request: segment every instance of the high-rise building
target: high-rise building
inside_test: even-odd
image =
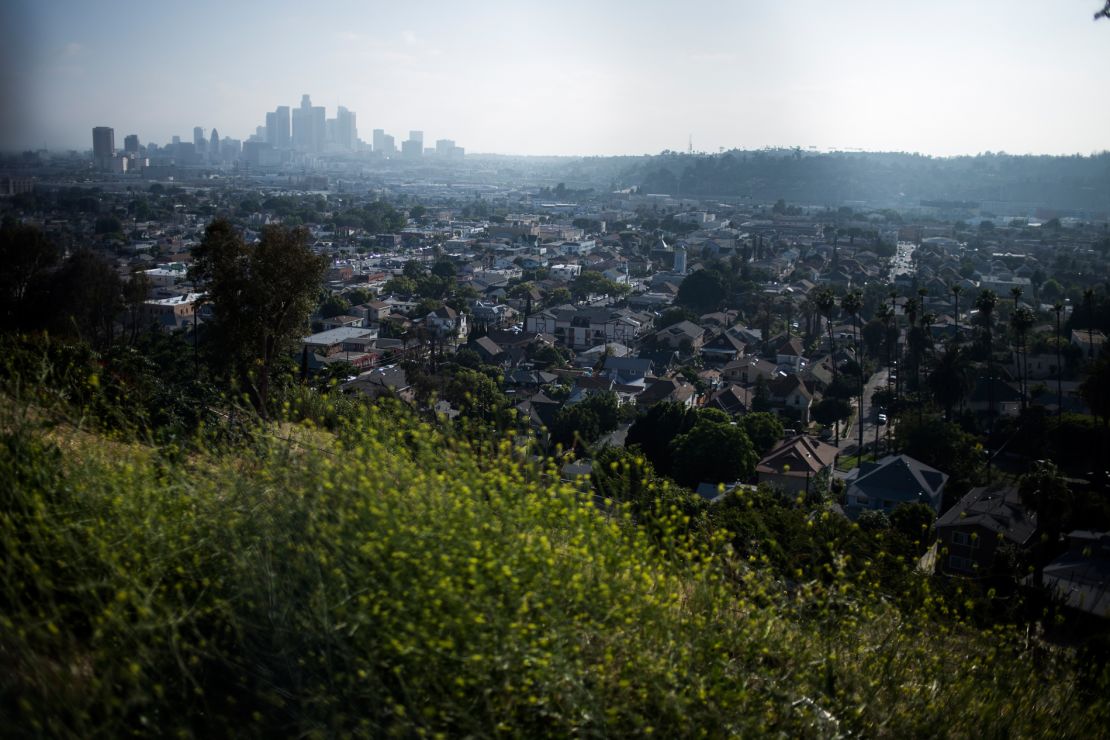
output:
[[[423,153],[423,146],[421,141],[413,140],[411,138],[402,142],[402,156],[406,159],[418,159],[422,157]]]
[[[214,127],[211,132],[208,147],[208,152],[210,161],[215,162],[219,162],[221,158],[220,141],[217,129]]]
[[[380,153],[384,154],[385,133],[383,129],[374,129],[372,133],[372,148],[374,152]]]
[[[309,94],[304,94],[299,108],[292,110],[292,144],[294,149],[305,152],[317,153],[323,151],[326,135],[325,108],[312,106]]]
[[[197,126],[193,128],[193,141],[197,154],[203,153],[206,149],[207,142],[205,138],[203,127]]]
[[[136,134],[126,135],[124,142],[124,151],[129,154],[138,154],[140,151],[140,145],[139,138]]]
[[[99,126],[93,128],[93,154],[94,158],[98,163],[111,159],[115,152],[114,139],[114,129],[110,127]]]
[[[265,140],[276,149],[288,149],[291,145],[290,116],[290,106],[279,106],[272,112],[266,113],[266,135]]]
[[[356,148],[357,137],[356,114],[343,106],[339,106],[337,110],[337,115],[335,121],[335,125],[334,142],[342,149],[352,151]]]
[[[421,145],[421,150],[423,147],[423,131],[417,130],[410,130],[409,136],[409,140],[417,142]]]

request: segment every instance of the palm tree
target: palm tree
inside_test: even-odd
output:
[[[928,377],[928,385],[937,404],[944,408],[946,421],[950,420],[952,408],[963,399],[972,388],[972,379],[966,350],[957,345],[951,345],[937,360],[933,370]]]
[[[1013,302],[1013,310],[1016,311],[1018,307],[1018,301],[1021,296],[1023,292],[1022,288],[1018,286],[1013,286],[1010,291]]]
[[[1093,334],[1094,316],[1093,304],[1094,296],[1094,292],[1093,288],[1088,288],[1084,290],[1083,295],[1087,313],[1087,325],[1089,338],[1088,345],[1088,358],[1093,360],[1094,356]]]
[[[953,284],[950,288],[954,298],[955,337],[955,340],[958,344],[960,339],[959,316],[959,296],[963,289],[961,285],[957,284]]]
[[[1056,314],[1056,356],[1057,390],[1058,418],[1062,413],[1062,376],[1061,353],[1061,315],[1064,307],[1062,302],[1058,301],[1052,306]]]
[[[1016,361],[1019,377],[1019,385],[1022,396],[1022,410],[1026,408],[1026,396],[1028,388],[1027,372],[1023,369],[1022,360],[1023,356],[1027,357],[1027,352],[1025,347],[1027,334],[1035,322],[1035,318],[1031,310],[1022,305],[1011,314],[1011,327],[1014,333],[1016,348]]]
[[[834,382],[838,376],[837,365],[834,354],[832,313],[836,305],[835,296],[830,288],[823,288],[816,297],[815,302],[818,311],[826,318],[828,330],[830,359],[833,369]]]
[[[864,443],[863,436],[864,378],[862,354],[859,341],[858,315],[862,305],[862,294],[857,291],[851,291],[844,296],[841,301],[841,307],[843,311],[852,317],[857,366],[859,371],[859,395],[858,399],[859,429],[859,455],[862,456]]]
[[[998,302],[998,297],[992,290],[983,289],[977,299],[975,304],[983,318],[986,334],[988,377],[988,430],[987,437],[989,446],[990,435],[993,431],[994,411],[993,359],[992,334],[992,317]],[[988,448],[987,461],[987,476],[988,484],[991,480],[991,457]]]

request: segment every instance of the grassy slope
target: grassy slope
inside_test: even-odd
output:
[[[1105,696],[1085,695],[1057,656],[1022,652],[1011,637],[940,626],[926,614],[904,615],[845,578],[785,589],[761,572],[730,560],[719,544],[678,544],[661,551],[617,510],[606,515],[573,489],[534,467],[508,444],[479,451],[426,425],[376,411],[335,435],[283,426],[248,450],[171,460],[154,450],[98,437],[4,426],[0,458],[0,573],[0,733],[117,734],[125,732],[219,734],[369,733],[658,734],[673,736],[779,732],[795,734],[1087,734],[1106,714]],[[682,520],[667,524],[681,543]]]

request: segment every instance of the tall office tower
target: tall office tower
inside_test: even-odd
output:
[[[335,122],[334,142],[342,149],[352,151],[356,148],[357,135],[356,120],[356,114],[342,106],[338,106]]]
[[[124,142],[124,151],[129,154],[138,154],[140,151],[140,145],[139,138],[136,134],[126,135]]]
[[[106,166],[109,160],[113,157],[115,152],[114,141],[114,129],[110,127],[99,126],[93,128],[92,132],[93,136],[93,157],[98,166]]]
[[[450,156],[455,146],[454,140],[441,139],[436,141],[436,145],[435,148],[437,156],[445,158]]]
[[[423,131],[414,130],[410,130],[409,139],[402,143],[402,154],[405,158],[416,159],[421,158],[423,154]]]
[[[291,147],[290,124],[290,106],[279,106],[272,112],[266,114],[266,141],[276,149],[287,149]]]
[[[203,128],[199,126],[193,128],[193,142],[197,153],[203,153],[206,148],[206,141]]]
[[[208,148],[209,157],[212,162],[216,162],[220,161],[220,141],[217,130],[214,126],[211,132]]]
[[[383,129],[373,129],[372,136],[372,148],[374,152],[382,153],[384,154],[385,133]]]
[[[394,136],[386,134],[383,138],[382,151],[388,156],[396,155],[397,151],[395,144]]]
[[[317,153],[323,151],[326,135],[325,108],[316,106],[312,106],[309,94],[304,94],[299,108],[292,110],[292,143],[294,148],[300,151]]]
[[[176,146],[180,144],[181,143],[180,136],[173,136],[172,139],[172,145]]]

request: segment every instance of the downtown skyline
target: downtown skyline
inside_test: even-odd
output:
[[[984,152],[1086,154],[1107,149],[1110,109],[1099,75],[1110,55],[1110,22],[1091,21],[1092,1],[935,3],[924,9],[899,3],[851,2],[832,8],[823,3],[697,3],[680,12],[664,4],[546,6],[494,3],[464,8],[432,2],[415,15],[396,8],[334,2],[307,14],[296,4],[227,7],[203,0],[182,9],[134,3],[15,2],[0,11],[5,32],[3,98],[26,103],[5,108],[0,125],[0,148],[88,149],[90,128],[103,124],[157,143],[188,135],[194,125],[217,127],[224,136],[247,140],[274,104],[295,105],[305,91],[313,91],[314,104],[355,110],[364,141],[371,130],[444,132],[474,152],[550,155],[638,154],[692,148],[699,151],[770,146],[919,152],[940,156]]]

